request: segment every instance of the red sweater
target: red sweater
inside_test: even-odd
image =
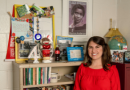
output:
[[[92,69],[88,67],[86,67],[82,64],[81,64],[77,71],[75,80],[74,89],[72,90],[121,90],[120,87],[120,81],[118,72],[116,66],[114,65],[111,66],[108,71],[106,71],[102,68],[103,69]]]

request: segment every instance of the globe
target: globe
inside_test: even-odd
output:
[[[114,35],[116,36],[111,37],[108,42],[108,44],[111,50],[122,50],[123,48],[123,46],[127,46],[127,42],[125,38],[123,36],[119,35]]]

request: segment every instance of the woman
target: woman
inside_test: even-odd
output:
[[[83,6],[79,4],[75,4],[72,8],[71,13],[72,17],[72,21],[73,21],[69,27],[69,31],[70,33],[74,33],[79,34],[77,33],[81,34],[82,33],[83,34],[84,33],[85,35],[86,31],[86,24],[83,23],[83,20],[82,20],[85,14],[85,10]]]
[[[74,89],[72,90],[120,90],[120,84],[119,75],[117,69],[115,65],[111,65],[111,56],[109,47],[105,42],[103,38],[98,36],[94,36],[92,37],[88,40],[88,41],[86,49],[87,62],[85,61],[87,63],[82,63],[79,68],[76,74],[75,84],[74,85]]]

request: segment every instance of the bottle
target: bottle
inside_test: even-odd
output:
[[[60,61],[60,51],[58,45],[56,45],[55,54],[55,61]]]

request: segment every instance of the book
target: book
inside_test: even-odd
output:
[[[29,73],[28,71],[29,79],[28,77],[29,81],[28,85],[31,85],[31,68],[29,68]]]
[[[52,90],[52,86],[46,87],[48,88],[48,90]]]
[[[51,67],[47,67],[47,83],[50,83],[51,75]]]
[[[72,87],[68,85],[64,85],[66,89],[67,90],[73,90],[70,88]]]
[[[33,85],[35,85],[35,73],[36,75],[35,71],[36,71],[34,67],[33,69]]]
[[[39,76],[39,67],[37,67],[37,84],[38,86]]]
[[[35,68],[35,85],[37,85],[37,68]]]
[[[43,67],[43,82],[42,82],[44,85],[45,81],[45,67]]]
[[[42,87],[42,90],[45,90],[45,87]]]
[[[64,89],[61,90],[66,90],[65,86],[63,85],[60,86]]]
[[[26,85],[26,79],[25,72],[25,68],[23,68],[23,85]]]
[[[25,71],[26,83],[27,86],[28,84],[28,68],[26,68]]]
[[[40,84],[43,84],[43,68],[41,66],[41,79]]]
[[[47,83],[47,67],[45,67],[45,76],[44,81],[46,85]]]
[[[31,81],[31,84],[29,85],[33,85],[33,68],[31,68],[31,79],[30,77]]]
[[[30,10],[30,9],[27,4],[25,4],[21,6],[16,8],[17,12],[19,16],[20,17],[21,17],[30,13],[31,13]]]
[[[38,76],[39,74],[38,79],[38,84],[41,84],[41,67],[39,67],[39,71]]]
[[[50,83],[51,77],[51,67],[49,67],[49,68],[48,72],[49,70],[48,75],[48,83]]]

